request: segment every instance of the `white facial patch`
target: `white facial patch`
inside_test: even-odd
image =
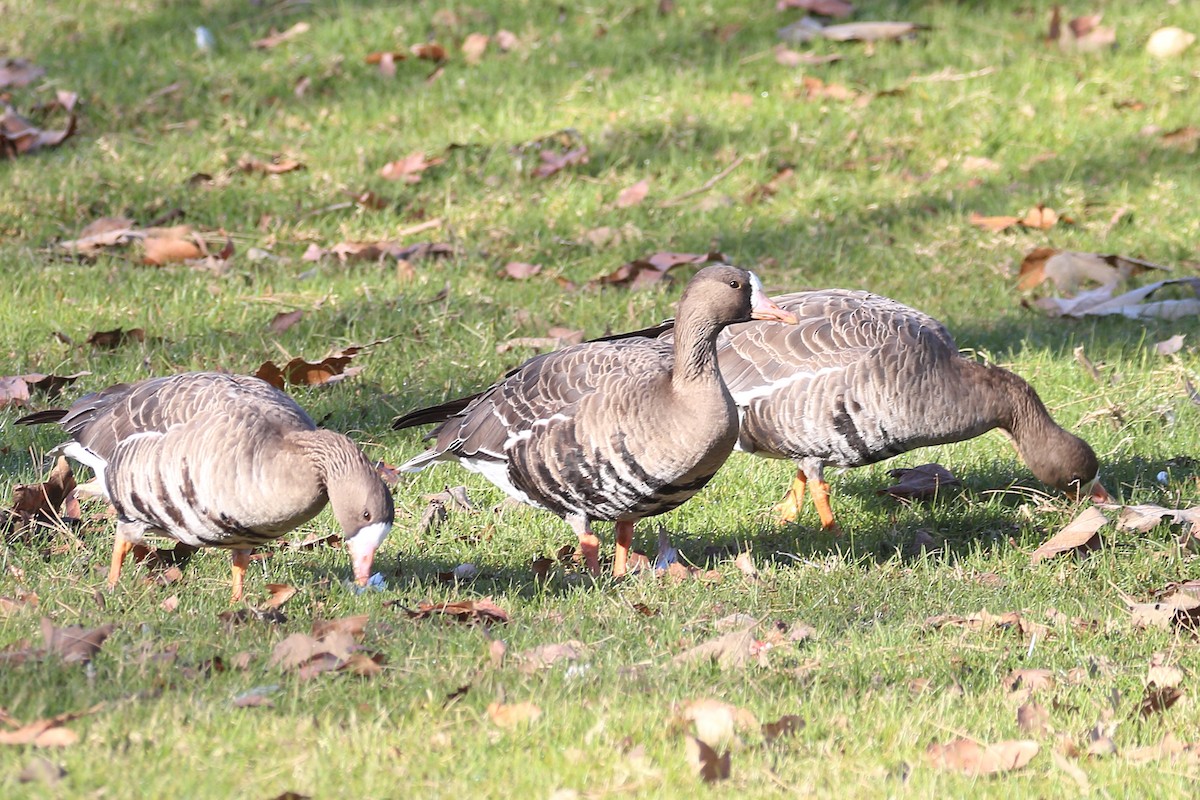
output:
[[[353,555],[358,556],[375,552],[391,530],[393,524],[386,522],[377,522],[362,528],[354,535],[346,540],[347,546]]]

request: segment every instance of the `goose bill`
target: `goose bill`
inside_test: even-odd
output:
[[[370,579],[373,564],[374,554],[391,529],[391,524],[384,522],[379,522],[362,528],[346,541],[347,547],[350,553],[355,581],[359,586],[366,586]]]
[[[751,318],[757,320],[772,320],[794,325],[798,323],[798,318],[792,313],[782,308],[767,296],[758,278],[752,272],[751,277],[752,292],[751,297],[752,310]]]

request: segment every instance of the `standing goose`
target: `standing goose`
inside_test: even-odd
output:
[[[737,411],[717,368],[714,342],[728,324],[755,319],[795,323],[795,318],[769,301],[754,274],[726,264],[701,269],[690,281],[679,303],[674,343],[643,337],[584,343],[532,358],[479,395],[412,412],[393,421],[396,429],[433,422],[441,423],[426,438],[435,440],[433,447],[399,467],[414,472],[436,461],[454,460],[483,476],[515,498],[563,517],[577,534],[585,563],[591,574],[599,574],[598,539],[591,529],[593,520],[616,522],[614,576],[624,575],[636,520],[676,509],[707,484],[731,452],[737,436]]]
[[[251,550],[310,520],[329,502],[344,533],[358,585],[369,581],[374,553],[393,525],[393,499],[362,451],[347,436],[318,428],[304,410],[285,394],[256,377],[198,372],[117,385],[79,399],[69,410],[48,410],[21,418],[17,424],[59,423],[74,439],[56,449],[95,470],[92,489],[114,505],[118,519],[108,585],[115,587],[126,555],[147,532],[164,535],[187,545],[223,547],[232,550],[232,600],[240,600]]]
[[[890,299],[861,291],[833,289],[790,293],[772,299],[800,319],[798,326],[735,325],[718,339],[718,363],[742,416],[738,450],[769,457],[793,459],[799,468],[792,484],[776,511],[785,523],[796,519],[808,485],[824,529],[837,529],[823,472],[825,466],[854,467],[876,462],[919,447],[967,440],[997,427],[1006,433],[1031,471],[1040,480],[1076,497],[1087,494],[1102,502],[1109,496],[1098,480],[1098,461],[1090,446],[1055,423],[1032,386],[1010,371],[962,357],[949,331],[937,320]]]

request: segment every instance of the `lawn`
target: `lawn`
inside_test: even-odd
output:
[[[710,252],[756,271],[771,291],[837,286],[884,293],[944,320],[965,351],[1025,376],[1061,424],[1092,443],[1117,504],[1191,508],[1199,492],[1200,318],[1050,317],[1035,301],[1075,292],[1046,283],[1019,290],[1020,264],[1035,247],[1132,257],[1172,269],[1133,276],[1129,284],[1195,276],[1200,263],[1200,44],[1166,58],[1146,53],[1148,37],[1164,25],[1200,33],[1200,4],[1119,0],[1063,8],[1064,20],[1101,11],[1116,47],[1048,43],[1049,3],[861,2],[851,21],[894,20],[929,26],[896,41],[782,41],[776,31],[804,15],[768,0],[694,2],[208,2],[0,0],[0,59],[26,59],[45,73],[0,86],[5,101],[39,128],[73,135],[4,161],[0,198],[0,376],[81,374],[57,396],[0,405],[0,498],[46,478],[61,430],[14,426],[16,418],[122,381],[194,369],[249,373],[298,358],[350,373],[334,383],[287,389],[321,424],[354,437],[373,459],[395,466],[421,451],[420,430],[391,431],[394,415],[477,390],[561,337],[590,337],[647,326],[671,315],[685,280]],[[1123,529],[1112,507],[1097,550],[1031,562],[1030,553],[1085,509],[1034,480],[998,432],[831,477],[843,537],[822,533],[811,506],[789,527],[771,515],[793,467],[736,454],[693,502],[641,526],[634,545],[654,558],[660,524],[691,568],[591,581],[559,550],[574,543],[569,526],[546,512],[504,505],[499,489],[451,464],[396,480],[396,526],[376,559],[387,588],[356,594],[343,548],[305,545],[338,529],[327,511],[251,566],[246,603],[228,603],[229,557],[202,551],[180,568],[131,563],[114,592],[103,587],[114,526],[103,505],[84,503],[80,522],[10,530],[0,551],[0,743],[45,720],[44,744],[0,744],[0,796],[21,797],[423,797],[946,796],[1192,796],[1200,770],[1197,643],[1186,609],[1169,618],[1140,606],[1199,576],[1196,540],[1179,524]],[[881,493],[893,468],[938,462],[963,480],[963,490],[906,506]],[[640,289],[615,279],[618,269],[665,252],[696,256]],[[464,484],[472,506],[428,524],[429,495]],[[1059,221],[989,230],[971,217],[1022,216],[1044,205]],[[62,644],[72,627],[112,628],[97,648]],[[103,246],[76,243],[102,218],[111,234]],[[271,610],[269,583],[298,590]],[[73,110],[53,107],[57,91],[77,94]],[[1165,356],[1154,347],[1178,334],[1183,347]],[[998,748],[971,754],[959,738]]]

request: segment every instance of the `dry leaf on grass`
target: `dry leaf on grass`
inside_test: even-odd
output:
[[[647,197],[649,190],[649,183],[645,178],[621,191],[618,196],[615,204],[617,208],[628,208],[639,204]]]
[[[658,252],[647,257],[626,263],[612,272],[589,281],[588,288],[607,286],[623,286],[635,289],[641,289],[661,282],[668,273],[683,265],[701,266],[713,263],[728,263],[725,255],[715,251],[703,255],[671,252]]]
[[[99,703],[83,711],[62,713],[53,717],[18,726],[14,730],[0,731],[0,745],[31,745],[37,747],[60,747],[72,745],[78,741],[79,736],[73,731],[62,726],[68,722],[95,713],[104,707],[104,703]]]
[[[998,232],[1014,226],[1046,230],[1053,227],[1060,222],[1071,225],[1074,221],[1066,217],[1060,217],[1054,210],[1040,204],[1028,210],[1022,217],[1008,216],[985,216],[973,211],[968,220],[971,224],[989,231]]]
[[[421,173],[430,168],[445,163],[443,158],[426,159],[424,152],[418,151],[410,154],[399,160],[391,162],[382,167],[379,172],[380,176],[388,180],[398,180],[413,184],[418,183],[421,179]]]
[[[824,25],[811,17],[805,17],[798,21],[778,30],[777,35],[782,40],[795,43],[804,43],[820,38],[840,42],[851,41],[872,42],[905,38],[915,35],[918,31],[929,30],[928,26],[909,22],[887,21],[871,21],[830,25]]]
[[[1153,347],[1155,354],[1162,356],[1169,356],[1177,354],[1182,350],[1185,340],[1186,334],[1177,334],[1167,339],[1156,343]]]
[[[0,115],[0,158],[14,158],[18,156],[31,154],[43,148],[57,147],[75,133],[77,120],[72,101],[68,104],[60,103],[69,114],[67,128],[58,130],[43,130],[34,125],[30,120],[20,115],[10,106],[5,104]],[[59,93],[65,97],[70,93]]]
[[[237,165],[240,170],[247,173],[257,173],[265,175],[277,175],[305,169],[305,165],[298,160],[279,156],[273,156],[270,161],[263,161],[247,155],[238,159]]]
[[[1045,625],[1033,622],[1019,612],[1015,611],[993,614],[985,610],[964,617],[952,614],[935,615],[926,619],[925,624],[931,628],[938,629],[945,627],[962,628],[979,632],[1014,632],[1024,638],[1036,635],[1040,640],[1044,640],[1052,634],[1052,630]]]
[[[566,642],[542,645],[520,653],[514,657],[521,671],[527,674],[532,674],[540,670],[548,668],[561,661],[574,662],[579,660],[586,654],[586,649],[583,643],[575,640],[571,640]]]
[[[588,163],[588,149],[585,145],[561,153],[549,150],[541,150],[538,155],[541,163],[532,170],[533,177],[546,178],[551,177],[567,167],[579,165]]]
[[[1095,52],[1114,48],[1116,44],[1116,28],[1100,26],[1102,14],[1085,15],[1071,19],[1064,27],[1062,21],[1060,6],[1054,5],[1046,41],[1056,44],[1062,50],[1070,52]]]
[[[270,49],[299,36],[307,32],[311,29],[311,25],[307,22],[302,21],[296,23],[283,32],[279,32],[272,29],[271,33],[267,36],[252,42],[253,47],[259,49]]]
[[[516,280],[526,280],[539,274],[542,270],[542,266],[523,262],[514,262],[507,262],[497,273],[499,277],[504,277]]]
[[[1076,318],[1119,315],[1132,319],[1158,319],[1171,320],[1200,315],[1200,278],[1181,278],[1160,281],[1142,286],[1114,297],[1115,285],[1111,284],[1095,289],[1081,292],[1070,298],[1044,297],[1034,301],[1034,305],[1044,310],[1051,316],[1066,316]],[[1147,303],[1149,297],[1166,288],[1182,290],[1183,297],[1163,299]]]
[[[1083,281],[1093,281],[1102,285],[1115,284],[1134,276],[1153,270],[1170,271],[1169,267],[1135,258],[1114,254],[1101,254],[1086,252],[1067,251],[1046,247],[1037,247],[1024,257],[1019,272],[1018,289],[1023,291],[1031,289],[1049,279],[1059,291],[1070,294],[1075,292]]]
[[[1017,709],[1017,725],[1024,732],[1031,735],[1040,736],[1052,732],[1049,723],[1050,716],[1048,711],[1041,705],[1031,701],[1023,704]]]
[[[482,59],[489,43],[489,38],[486,34],[478,33],[470,33],[465,38],[461,46],[461,52],[463,53],[464,61],[469,65],[477,65]]]
[[[72,625],[59,628],[55,626],[49,618],[42,618],[41,625],[45,653],[57,655],[66,663],[87,663],[98,653],[104,642],[115,628],[115,623],[110,623],[94,628]]]
[[[530,724],[537,720],[542,714],[541,708],[530,702],[524,702],[512,704],[506,704],[498,702],[493,702],[488,705],[487,710],[489,718],[497,727],[508,729]]]
[[[786,45],[780,44],[773,47],[774,59],[779,65],[787,67],[810,66],[815,66],[832,63],[842,60],[843,56],[836,53],[820,54],[809,51],[803,52],[790,49]]]
[[[415,44],[410,47],[410,52],[419,59],[437,62],[442,62],[446,60],[448,56],[446,49],[441,45],[435,42],[427,42]]]
[[[1027,765],[1038,752],[1041,746],[1030,740],[1012,740],[989,745],[983,745],[971,739],[959,738],[947,744],[931,743],[926,752],[928,760],[936,768],[959,772],[974,776],[994,774],[1019,769]]]
[[[716,662],[721,668],[742,668],[754,661],[761,661],[765,656],[759,641],[755,636],[754,627],[752,626],[724,633],[720,636],[702,643],[674,656],[671,661],[672,666],[700,662]]]
[[[676,723],[690,729],[697,738],[708,743],[715,747],[727,747],[738,740],[738,732],[753,732],[759,730],[759,723],[755,715],[747,710],[718,700],[705,698],[688,702],[676,709],[673,716]]]
[[[764,723],[761,727],[762,735],[767,742],[772,742],[778,739],[791,736],[803,729],[806,724],[804,719],[797,715],[784,715],[774,722]]]
[[[824,16],[839,18],[850,16],[855,11],[855,6],[846,0],[777,0],[775,7],[777,11],[784,11],[790,9],[797,9]]]
[[[1035,565],[1044,560],[1068,552],[1073,552],[1077,554],[1084,554],[1101,547],[1102,543],[1099,532],[1109,521],[1098,508],[1093,506],[1087,508],[1057,534],[1037,548],[1030,556],[1030,564]]]
[[[945,496],[950,488],[961,488],[962,484],[950,471],[935,462],[911,468],[903,468],[890,470],[887,475],[898,480],[898,484],[876,491],[878,495],[889,495],[899,500],[932,500],[940,494]]]
[[[259,611],[266,611],[279,608],[295,595],[299,590],[295,587],[287,584],[269,583],[266,588],[270,593],[270,597],[257,607]]]
[[[712,746],[697,738],[689,736],[685,738],[686,759],[694,771],[706,784],[728,779],[731,773],[730,752],[718,753]]]
[[[118,328],[107,331],[96,331],[89,335],[86,342],[97,349],[113,350],[130,343],[144,343],[146,339],[145,331],[141,328],[135,328],[126,330]]]
[[[1161,713],[1171,708],[1183,696],[1183,692],[1180,688],[1173,686],[1163,686],[1147,685],[1138,710],[1139,715],[1144,718],[1156,714]]]
[[[291,328],[302,319],[305,311],[297,309],[292,311],[277,313],[272,319],[268,325],[268,329],[271,333],[280,334]]]
[[[1001,682],[1006,691],[1010,693],[1023,689],[1032,690],[1053,689],[1055,685],[1055,680],[1052,672],[1047,669],[1015,669]]]
[[[509,614],[493,603],[489,596],[478,600],[438,603],[420,602],[415,611],[396,604],[410,619],[419,620],[435,616],[445,617],[455,621],[488,625],[493,624],[503,624],[509,621]]]
[[[1196,40],[1196,35],[1175,26],[1169,26],[1155,30],[1147,40],[1146,50],[1151,56],[1161,59],[1171,58],[1180,55],[1190,47]]]
[[[29,84],[45,75],[45,69],[24,58],[6,58],[0,61],[0,89],[11,87],[22,87]]]
[[[36,524],[54,525],[66,517],[60,511],[76,487],[76,482],[69,463],[64,457],[59,456],[46,482],[13,486],[13,506],[0,514],[0,529],[15,535],[25,534]]]

